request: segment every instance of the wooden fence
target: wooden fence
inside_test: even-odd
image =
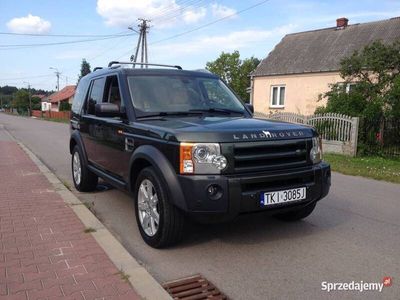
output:
[[[327,152],[337,153],[355,156],[357,152],[358,129],[359,125],[359,118],[352,117],[344,115],[332,113],[311,115],[312,116],[307,116],[299,114],[286,112],[284,113],[266,114],[258,112],[255,112],[255,117],[276,120],[313,126],[319,133],[322,139],[324,151]]]
[[[70,111],[62,111],[58,112],[54,111],[45,111],[33,110],[32,112],[32,116],[40,118],[58,119],[61,120],[69,120],[70,118]]]

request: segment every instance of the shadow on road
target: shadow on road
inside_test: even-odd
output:
[[[189,247],[209,242],[211,240],[216,239],[224,243],[242,245],[263,244],[280,240],[293,239],[301,239],[307,236],[319,233],[326,230],[330,230],[340,224],[346,222],[352,215],[339,213],[333,215],[328,208],[320,202],[316,209],[311,216],[301,221],[293,222],[284,222],[262,213],[244,215],[240,216],[231,222],[219,224],[201,224],[189,222],[185,237],[183,241],[175,248]]]

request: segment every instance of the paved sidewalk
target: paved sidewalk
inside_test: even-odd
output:
[[[46,178],[15,141],[8,140],[0,135],[0,299],[136,299],[140,299],[129,283],[124,280],[122,274],[112,262],[90,233],[85,233],[85,227],[72,210],[63,200]]]

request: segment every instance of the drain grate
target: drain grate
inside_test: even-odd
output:
[[[228,300],[228,298],[221,292],[210,282],[201,275],[195,275],[193,276],[184,278],[172,281],[167,282],[163,284],[164,289],[176,300],[204,300],[208,299],[219,300]]]

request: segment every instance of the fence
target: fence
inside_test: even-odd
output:
[[[359,118],[352,117],[344,115],[331,113],[323,114],[318,114],[310,116],[305,116],[300,114],[284,112],[286,113],[277,113],[268,115],[263,113],[256,112],[255,117],[264,118],[301,124],[310,125],[316,128],[322,139],[324,151],[327,152],[343,154],[355,156],[357,152],[358,131],[359,123]]]
[[[69,120],[70,118],[70,111],[62,111],[58,112],[54,111],[45,111],[33,110],[32,112],[32,116],[40,118],[45,118],[63,120]]]
[[[400,159],[400,118],[376,118],[374,119],[361,119],[359,133],[359,153],[367,155],[376,155]]]

